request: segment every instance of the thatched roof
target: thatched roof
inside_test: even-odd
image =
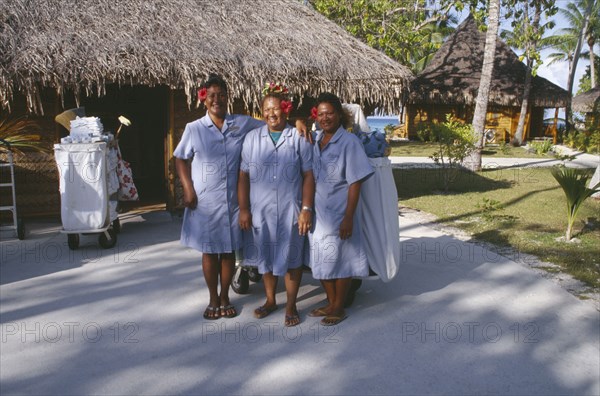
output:
[[[196,98],[196,86],[211,72],[221,73],[228,82],[232,96],[251,103],[257,100],[261,85],[268,81],[280,80],[288,85],[293,93],[331,91],[348,101],[369,99],[389,107],[397,107],[400,98],[406,92],[411,74],[408,69],[351,36],[344,30],[298,0],[112,0],[1,0],[0,5],[0,101],[4,107],[8,106],[15,92],[25,93],[31,109],[39,111],[39,93],[44,86],[54,88],[61,94],[68,89],[84,94],[103,94],[108,83],[154,85],[162,84],[184,89],[190,103]]]
[[[431,62],[412,82],[409,103],[463,104],[475,105],[481,74],[485,42],[485,33],[479,31],[473,17],[469,16],[446,41],[434,56]],[[526,67],[508,45],[498,38],[492,81],[489,94],[489,103],[504,106],[520,106],[524,89]],[[565,107],[569,98],[567,91],[537,75],[533,80],[530,102],[534,107]]]
[[[574,97],[572,101],[572,110],[578,112],[587,113],[591,113],[600,110],[600,86],[597,87],[589,90]]]

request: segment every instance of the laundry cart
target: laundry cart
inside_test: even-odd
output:
[[[59,172],[59,178],[61,201],[61,217],[63,228],[61,232],[67,234],[69,249],[76,250],[79,246],[79,234],[99,234],[99,245],[104,248],[111,248],[117,243],[117,236],[120,226],[116,209],[118,184],[116,173],[116,148],[109,148],[109,141],[96,142],[55,144],[54,149],[56,162]]]

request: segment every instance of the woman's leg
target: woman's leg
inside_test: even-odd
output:
[[[340,278],[335,280],[335,296],[333,301],[331,313],[334,315],[341,316],[345,314],[344,309],[345,302],[348,291],[350,287],[352,278]]]
[[[256,318],[261,319],[267,316],[271,313],[277,309],[276,298],[276,290],[278,279],[278,277],[274,276],[272,272],[264,273],[262,278],[264,285],[266,298],[266,302],[261,306],[254,310],[254,315]]]
[[[220,256],[220,282],[221,286],[220,299],[220,304],[222,308],[221,315],[227,317],[233,317],[237,315],[237,311],[235,309],[230,303],[229,296],[228,294],[235,270],[235,253],[222,253]]]
[[[298,317],[298,313],[296,305],[297,297],[301,281],[302,275],[302,267],[294,269],[289,269],[285,276],[286,296],[287,296],[286,309],[286,326],[292,326],[296,325],[301,322]]]
[[[276,307],[276,289],[278,281],[278,277],[274,276],[272,272],[268,272],[263,274],[263,280],[266,298],[266,303],[265,301],[264,307]]]
[[[326,293],[326,296],[328,301],[327,305],[316,309],[311,312],[314,316],[325,316],[330,314],[335,301],[336,290],[336,286],[335,279],[322,279],[321,283]]]
[[[329,281],[330,285],[328,286],[333,292],[332,303],[328,312],[321,322],[324,325],[335,325],[342,321],[346,316],[344,308],[345,299],[351,283],[351,278],[337,278]]]
[[[218,255],[216,254],[203,253],[202,258],[202,265],[205,281],[209,290],[210,299],[208,308],[205,312],[204,316],[210,319],[220,316],[219,308],[220,302],[218,291],[218,281],[220,269],[219,264]]]

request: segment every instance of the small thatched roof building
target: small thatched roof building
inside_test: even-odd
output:
[[[576,112],[587,113],[591,113],[600,111],[600,85],[576,96],[572,100],[572,110]]]
[[[258,101],[261,87],[265,82],[281,80],[295,94],[316,94],[324,90],[336,93],[344,100],[372,102],[388,109],[395,109],[406,94],[411,73],[408,69],[361,42],[299,0],[40,0],[36,1],[2,0],[0,4],[0,108],[4,114],[16,115],[34,113],[52,141],[56,141],[65,131],[54,123],[54,117],[66,109],[84,105],[87,115],[100,116],[107,130],[116,128],[116,118],[122,114],[132,120],[133,126],[124,130],[120,144],[124,156],[132,165],[135,179],[142,199],[167,200],[171,207],[175,206],[175,176],[171,161],[172,153],[186,123],[203,115],[205,111],[195,108],[197,86],[211,73],[216,72],[224,76],[230,88],[232,112],[249,111]],[[23,207],[40,207],[25,200],[21,200]],[[54,179],[52,186],[55,197],[58,184]]]
[[[0,7],[3,22],[0,31],[0,100],[6,107],[13,99],[13,93],[24,93],[31,110],[42,111],[40,96],[43,88],[51,88],[62,94],[72,90],[76,95],[103,94],[109,83],[150,86],[165,85],[172,89],[183,89],[190,104],[195,97],[195,87],[211,72],[221,73],[230,85],[232,96],[252,103],[260,92],[259,87],[268,79],[285,81],[294,93],[331,91],[350,101],[368,98],[390,107],[395,107],[411,76],[408,69],[351,36],[344,30],[298,0],[170,0],[166,1],[134,0],[41,0],[33,2],[3,0]]]
[[[434,56],[430,64],[411,82],[411,90],[407,103],[408,133],[413,135],[419,122],[444,120],[447,113],[451,113],[461,119],[471,121],[480,81],[485,42],[485,33],[479,31],[475,19],[470,15],[446,41]],[[526,67],[506,43],[498,38],[492,80],[489,94],[488,115],[489,126],[506,138],[512,135],[516,129],[524,90]],[[543,108],[558,108],[567,106],[569,98],[567,91],[541,77],[533,77],[530,99],[530,112],[526,130],[530,136],[542,136]]]

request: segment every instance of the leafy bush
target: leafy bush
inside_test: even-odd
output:
[[[562,188],[566,196],[567,204],[567,221],[566,240],[569,241],[572,237],[572,229],[578,211],[584,201],[589,197],[600,190],[598,185],[588,188],[587,183],[591,175],[590,169],[581,169],[561,167],[556,167],[552,169],[552,175],[558,182]]]
[[[529,143],[530,149],[534,151],[537,155],[544,155],[551,151],[553,144],[551,140],[547,140],[537,141],[533,141]]]
[[[585,152],[600,153],[600,132],[599,128],[594,130],[578,131],[574,130],[566,134],[562,142],[569,147],[573,148],[577,150]]]
[[[452,173],[457,171],[459,166],[464,160],[475,148],[475,138],[473,132],[472,126],[463,123],[455,119],[451,115],[447,115],[446,122],[439,124],[421,124],[417,132],[420,139],[424,141],[430,141],[437,144],[437,148],[430,157],[436,164],[441,165],[443,174],[444,186],[445,191],[448,191],[449,183],[452,177]]]

